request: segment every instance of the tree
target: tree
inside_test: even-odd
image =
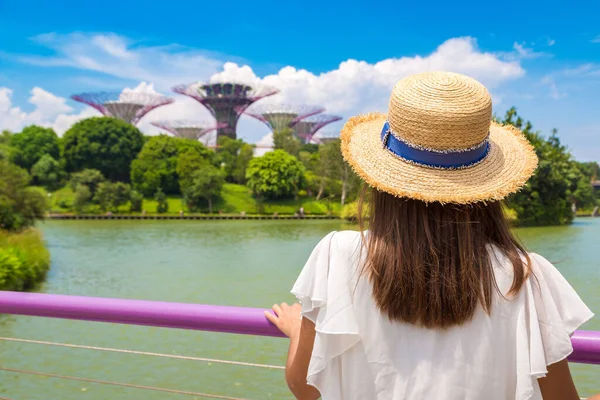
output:
[[[263,197],[272,199],[290,197],[296,194],[303,177],[305,169],[301,162],[295,157],[282,150],[275,150],[264,155],[264,156],[252,159],[249,163],[246,174],[247,184],[261,200]]]
[[[534,147],[539,160],[538,168],[522,190],[510,196],[507,202],[508,208],[516,212],[519,223],[523,225],[558,225],[570,223],[573,218],[572,203],[576,201],[574,193],[583,194],[582,190],[576,191],[582,176],[577,164],[572,159],[571,155],[561,143],[555,129],[548,139],[544,139],[539,132],[535,132],[531,123],[519,117],[514,107],[507,111],[502,123],[513,125],[520,129]]]
[[[356,194],[362,182],[359,177],[355,174],[343,158],[341,151],[341,144],[338,138],[319,147],[319,158],[318,173],[321,177],[321,181],[316,200],[320,199],[327,187],[331,187],[333,181],[337,180],[341,181],[340,201],[343,206],[350,193]]]
[[[157,192],[156,192],[154,197],[157,203],[157,205],[156,212],[160,214],[160,213],[164,213],[168,212],[168,199],[164,192],[160,189],[159,188]]]
[[[74,191],[74,198],[73,205],[76,211],[80,213],[84,210],[85,207],[92,198],[92,194],[88,186],[84,184],[78,184]]]
[[[131,190],[130,195],[130,212],[141,212],[143,208],[143,202],[144,198],[142,194],[134,190]]]
[[[31,169],[31,174],[35,181],[50,191],[54,191],[61,187],[66,174],[59,162],[50,155],[45,153]]]
[[[136,127],[119,119],[108,117],[94,117],[77,122],[66,132],[63,139],[64,145],[64,155],[68,172],[75,172],[85,169],[97,169],[109,180],[113,181],[130,182],[130,164],[136,158],[144,143],[143,135]]]
[[[13,149],[11,157],[13,163],[29,171],[44,155],[48,155],[58,161],[60,154],[59,139],[53,129],[41,127],[36,125],[32,125],[25,128],[19,133],[11,135],[9,144]]]
[[[112,211],[117,212],[119,207],[129,201],[131,189],[129,185],[121,182],[104,182],[99,184],[95,195],[94,199],[101,207],[103,211],[111,210]]]
[[[206,165],[210,165],[207,160],[200,155],[196,152],[192,151],[188,151],[180,155],[177,166],[176,171],[178,175],[179,179],[179,185],[182,194],[187,187],[191,185],[193,178],[194,172],[202,168]]]
[[[209,213],[212,213],[212,199],[220,195],[222,187],[225,182],[225,173],[221,170],[209,164],[205,164],[199,169],[194,171],[188,184],[182,188],[186,204],[190,210],[195,211],[199,209],[202,200],[208,201]]]
[[[0,162],[0,228],[8,230],[19,230],[34,225],[36,220],[43,219],[45,211],[47,207],[47,198],[38,190],[29,187],[30,178],[26,170],[4,160]]]
[[[246,172],[248,165],[250,161],[254,156],[254,146],[246,143],[242,145],[242,146],[238,154],[236,161],[235,167],[232,172],[233,181],[239,184],[246,184]]]
[[[299,139],[294,136],[292,128],[287,128],[280,131],[274,131],[273,136],[274,148],[283,150],[287,152],[292,155],[297,157],[300,151],[302,145]]]
[[[131,180],[134,188],[149,197],[154,195],[159,189],[164,191],[167,194],[180,194],[179,179],[177,172],[177,167],[180,155],[190,151],[195,152],[210,163],[213,162],[214,153],[198,142],[164,135],[151,137],[147,140],[138,156],[133,162],[131,166]]]
[[[78,186],[83,185],[87,187],[90,192],[91,199],[94,197],[98,186],[106,180],[100,171],[93,169],[85,169],[81,171],[73,174],[72,173],[69,183],[73,191],[76,191]]]

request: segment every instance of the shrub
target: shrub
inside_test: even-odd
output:
[[[5,231],[0,231],[0,290],[26,290],[31,288],[44,279],[50,267],[50,258],[49,253],[45,247],[40,232],[36,230],[28,230],[18,234],[12,234]]]
[[[141,212],[143,208],[143,201],[144,199],[142,194],[134,190],[131,190],[130,195],[130,212]]]
[[[155,194],[155,199],[157,203],[157,205],[156,212],[160,214],[168,212],[168,201],[167,197],[163,191],[159,189]]]

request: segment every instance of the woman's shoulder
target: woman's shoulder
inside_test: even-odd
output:
[[[329,242],[331,251],[346,253],[355,250],[359,249],[363,243],[366,236],[366,231],[343,230],[341,231],[335,231],[331,232],[326,236],[322,242]]]

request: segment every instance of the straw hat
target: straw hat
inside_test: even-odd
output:
[[[520,189],[534,172],[537,165],[537,157],[532,146],[518,129],[512,126],[503,126],[492,121],[492,104],[490,95],[485,87],[474,79],[456,73],[440,72],[428,72],[410,76],[397,83],[390,97],[388,115],[375,113],[357,116],[349,119],[341,131],[342,150],[343,156],[361,178],[376,189],[401,197],[406,197],[431,202],[467,204],[475,202],[499,200]]]

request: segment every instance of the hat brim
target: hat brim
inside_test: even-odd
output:
[[[490,129],[490,149],[485,159],[474,166],[462,169],[448,170],[430,168],[411,164],[399,158],[382,146],[381,131],[386,119],[386,114],[373,113],[350,118],[341,131],[341,141],[342,153],[345,159],[359,176],[369,185],[398,197],[406,197],[431,202],[466,204],[477,202],[500,200],[523,187],[536,169],[538,160],[533,147],[519,130],[512,126],[505,126],[492,122]]]

